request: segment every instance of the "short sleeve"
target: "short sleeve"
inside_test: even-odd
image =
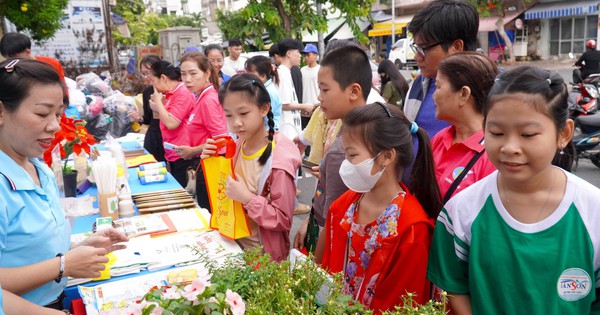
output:
[[[450,293],[463,294],[469,293],[468,262],[468,256],[469,246],[464,242],[454,235],[454,228],[449,213],[446,209],[442,209],[437,220],[430,252],[428,265],[427,276],[430,281],[442,289]]]

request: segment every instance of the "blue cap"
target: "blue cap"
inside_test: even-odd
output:
[[[313,44],[308,44],[304,47],[306,48],[300,52],[305,54],[308,53],[313,53],[318,54],[318,50],[316,46]]]
[[[184,50],[184,54],[191,52],[199,52],[199,51],[198,47],[194,46],[187,46]]]

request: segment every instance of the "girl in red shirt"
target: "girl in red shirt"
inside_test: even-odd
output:
[[[398,108],[380,103],[375,103],[356,108],[345,117],[342,133],[342,142],[346,157],[340,168],[340,175],[349,190],[331,204],[325,227],[326,245],[322,266],[331,272],[342,272],[345,292],[377,313],[401,304],[404,294],[413,293],[418,303],[425,303],[429,298],[429,283],[426,278],[427,260],[433,227],[433,222],[441,208],[441,198],[436,181],[431,150],[427,133],[414,123],[410,123]],[[418,139],[418,151],[408,187],[399,181],[404,170],[413,163],[413,136]]]

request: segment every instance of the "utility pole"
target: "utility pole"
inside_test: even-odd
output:
[[[105,34],[107,43],[107,48],[109,67],[114,73],[118,73],[118,66],[115,60],[113,45],[112,30],[111,24],[110,7],[109,0],[102,0],[103,9],[104,13],[104,21],[106,32]]]
[[[395,4],[395,0],[392,0],[392,22],[391,33],[392,31],[391,37],[392,41],[391,45],[393,46],[395,43],[395,9],[396,5]]]

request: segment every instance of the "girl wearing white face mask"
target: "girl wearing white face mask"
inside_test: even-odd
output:
[[[390,309],[402,303],[402,297],[408,292],[415,293],[415,299],[419,304],[428,301],[430,285],[426,278],[427,260],[433,227],[433,223],[441,208],[441,198],[435,175],[429,139],[426,132],[415,124],[408,121],[399,109],[378,103],[357,107],[346,116],[342,133],[342,141],[346,157],[340,168],[340,176],[350,190],[332,203],[325,226],[326,246],[322,265],[331,272],[342,272],[344,276],[344,291],[377,313]],[[404,170],[413,163],[413,137],[417,137],[419,145],[408,188],[399,181]]]

